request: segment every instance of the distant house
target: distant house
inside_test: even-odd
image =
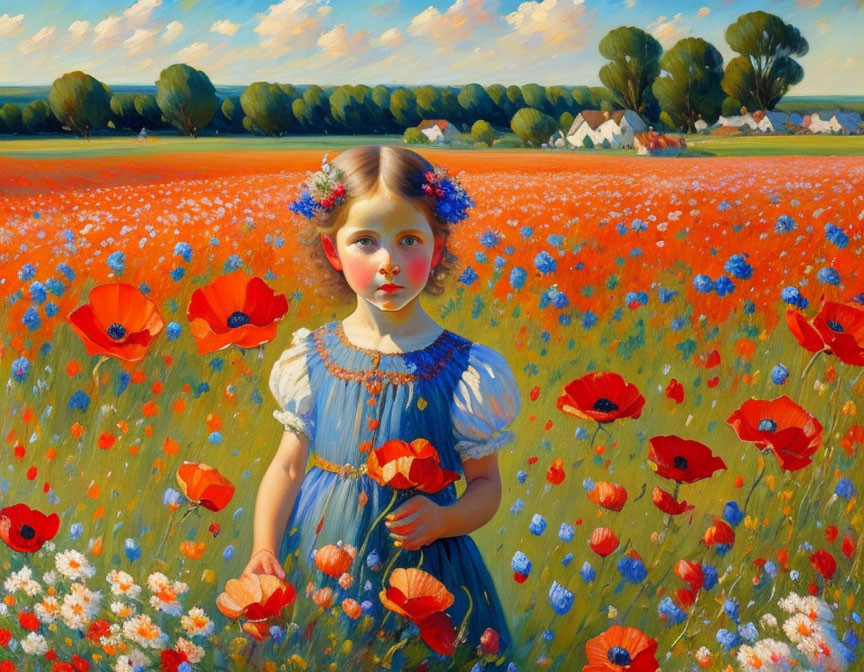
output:
[[[837,110],[835,111],[830,111],[811,113],[810,118],[809,129],[811,133],[853,133],[857,131],[861,123],[862,118],[860,114],[855,112],[845,112]]]
[[[758,123],[750,113],[730,116],[720,116],[712,128],[711,134],[726,135],[747,130],[757,130]]]
[[[647,127],[645,123],[637,113],[631,110],[619,110],[612,112],[597,110],[583,110],[574,120],[566,135],[568,142],[573,146],[579,148],[589,146],[596,147],[607,146],[612,148],[627,147],[632,147],[634,135],[646,131]]]
[[[563,148],[567,146],[567,141],[566,136],[562,130],[558,130],[549,138],[548,145],[555,148]]]
[[[428,137],[431,142],[448,142],[453,140],[461,134],[456,127],[449,121],[437,119],[439,120],[424,120],[419,123],[417,127],[422,133]]]

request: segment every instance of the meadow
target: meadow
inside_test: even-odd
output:
[[[1,526],[0,671],[101,669],[428,670],[451,669],[690,671],[855,670],[861,658],[861,452],[864,434],[856,409],[864,389],[864,279],[861,274],[864,158],[811,156],[643,159],[614,153],[418,151],[458,174],[477,206],[450,239],[460,267],[443,296],[422,300],[440,325],[500,351],[510,363],[523,395],[515,443],[500,454],[504,499],[494,520],[474,534],[508,611],[515,647],[499,657],[491,640],[464,643],[453,658],[431,650],[410,625],[380,638],[373,651],[354,648],[353,639],[369,627],[363,603],[380,597],[322,575],[317,586],[295,586],[296,600],[257,637],[218,609],[215,600],[248,561],[256,487],[282,435],[267,377],[294,329],[341,318],[351,310],[323,295],[304,265],[306,253],[295,241],[302,221],[287,209],[307,171],[319,168],[322,149],[278,150],[257,149],[108,155],[0,157],[0,294],[3,300],[0,381],[6,381],[0,425],[4,445],[0,515],[16,504],[60,517],[53,534],[36,550]],[[235,271],[259,277],[290,303],[271,342],[199,355],[186,313],[193,292]],[[68,318],[98,284],[128,282],[155,305],[165,324],[136,364],[90,355]],[[183,493],[177,470],[186,462],[210,464],[233,483],[233,497],[215,512]],[[592,401],[586,377],[601,378],[607,398]]]

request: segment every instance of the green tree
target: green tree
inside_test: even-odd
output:
[[[574,115],[570,111],[565,111],[560,115],[559,122],[559,128],[566,133],[568,132],[572,125],[575,119]]]
[[[799,30],[775,15],[760,11],[743,14],[726,29],[725,38],[732,50],[739,54],[728,63],[722,82],[722,88],[729,96],[738,100],[750,110],[772,110],[789,89],[803,79],[804,69],[791,57],[806,55],[809,49],[808,43]]]
[[[7,102],[0,107],[0,133],[20,133],[23,129],[22,113],[20,108],[16,104]]]
[[[91,132],[104,128],[111,119],[110,99],[111,92],[108,86],[80,70],[64,74],[53,82],[48,99],[52,112],[59,122],[81,137],[89,137]]]
[[[509,85],[506,90],[506,97],[505,104],[503,108],[507,119],[512,119],[512,116],[520,109],[526,106],[526,105],[521,88],[517,85]]]
[[[165,119],[187,136],[197,137],[199,131],[211,122],[220,104],[212,83],[205,73],[185,64],[174,64],[161,71],[159,79],[156,83],[157,88],[156,101]]]
[[[680,40],[662,56],[660,63],[663,75],[654,80],[652,88],[662,110],[668,114],[675,127],[694,132],[694,125],[700,117],[709,124],[717,120],[725,94],[720,85],[723,78],[723,58],[719,51],[711,44],[703,39],[691,37]]]
[[[417,109],[417,102],[415,93],[410,89],[404,87],[400,87],[393,91],[390,97],[389,109],[396,125],[401,128],[406,128],[417,125],[420,121],[421,117]]]
[[[534,108],[544,113],[549,113],[551,107],[548,99],[546,95],[546,91],[545,87],[534,83],[529,83],[521,87],[521,91],[525,106]]]
[[[548,142],[549,138],[558,128],[558,120],[534,108],[526,107],[516,112],[511,121],[511,129],[525,145],[538,147],[543,143]]]
[[[61,126],[52,113],[50,106],[46,100],[38,99],[27,104],[22,110],[22,122],[24,130],[28,133],[49,132],[57,132],[61,130]]]
[[[403,142],[410,144],[430,144],[430,139],[416,127],[408,127],[403,134]]]
[[[133,93],[114,93],[111,98],[110,105],[114,127],[119,130],[125,128],[136,132],[140,131],[143,121],[136,109],[135,102],[137,95]]]
[[[430,85],[418,87],[414,90],[417,110],[418,113],[422,119],[434,119],[443,117],[440,93],[439,89]]]
[[[546,96],[551,114],[554,116],[559,116],[564,112],[570,111],[573,107],[574,100],[570,91],[564,86],[555,85],[555,86],[546,87]]]
[[[489,118],[494,115],[496,108],[496,104],[481,84],[471,83],[462,88],[458,94],[457,99],[464,112],[464,116],[470,123],[476,120]]]
[[[467,116],[458,99],[458,93],[453,87],[445,86],[440,88],[439,97],[441,108],[441,118],[448,120],[454,124],[458,125],[466,121]]]
[[[585,109],[596,109],[597,105],[592,94],[590,87],[584,85],[575,87],[571,94],[575,102],[576,107],[573,112],[578,113]]]
[[[480,119],[473,124],[471,130],[471,138],[476,142],[482,143],[490,147],[493,145],[497,135],[491,125],[487,121]]]
[[[731,97],[726,97],[721,104],[721,114],[726,117],[739,115],[742,107],[741,101]]]
[[[302,97],[308,109],[308,113],[306,127],[312,132],[321,132],[325,134],[334,126],[333,118],[330,114],[330,106],[328,94],[318,85],[312,85],[303,92]]]
[[[599,73],[600,81],[618,96],[625,107],[641,114],[643,110],[645,90],[652,85],[660,70],[659,62],[662,52],[661,44],[652,36],[639,28],[623,26],[612,30],[599,42],[599,50],[602,56],[611,62],[602,66]]]
[[[245,89],[240,98],[240,104],[244,113],[264,135],[276,136],[288,131],[293,124],[293,115],[291,111],[291,100],[281,85],[259,81],[251,84]]]
[[[163,127],[164,123],[162,117],[162,113],[158,106],[155,96],[151,94],[140,94],[135,96],[135,110],[141,118],[143,126],[152,129],[158,129]]]

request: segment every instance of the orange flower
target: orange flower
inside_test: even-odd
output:
[[[615,511],[621,511],[628,497],[626,489],[622,486],[616,483],[611,483],[603,481],[597,481],[594,486],[588,493],[588,498],[596,504],[604,508]]]
[[[547,471],[546,476],[547,481],[555,485],[561,484],[566,476],[563,466],[563,460],[560,458],[555,458]]]
[[[179,548],[183,555],[191,559],[199,559],[206,549],[206,544],[202,542],[196,542],[188,540],[185,540],[180,543]]]
[[[703,543],[708,547],[715,544],[722,546],[730,546],[734,544],[735,536],[734,530],[720,516],[713,516],[714,524],[707,529],[702,537]]]
[[[247,574],[238,579],[231,579],[226,583],[225,590],[216,599],[217,608],[227,617],[235,620],[246,619],[243,629],[257,639],[262,640],[268,638],[271,621],[279,617],[283,609],[294,601],[296,592],[292,585],[275,576],[266,574]]]
[[[230,502],[235,491],[235,486],[215,469],[206,464],[186,461],[177,469],[177,480],[183,494],[191,501],[199,504],[212,511],[220,511]]]
[[[326,545],[317,550],[315,554],[315,564],[318,569],[325,574],[334,578],[338,578],[349,570],[353,561],[356,556],[356,550],[353,546],[349,546]]]
[[[414,489],[430,494],[438,492],[460,478],[459,473],[440,468],[438,452],[430,442],[421,438],[408,443],[400,440],[391,440],[371,452],[367,459],[367,472],[370,477],[382,486],[389,486],[397,490]]]
[[[408,619],[419,627],[421,637],[430,648],[443,655],[451,655],[455,649],[456,633],[450,618],[442,612],[453,604],[455,598],[440,581],[427,572],[414,568],[398,568],[393,570],[389,580],[390,585],[386,590],[379,593],[380,600],[386,608]]]
[[[187,317],[190,322],[190,331],[196,340],[198,352],[202,355],[234,345],[243,348],[250,348],[269,342],[275,337],[278,323],[288,310],[288,301],[284,294],[275,295],[274,291],[260,277],[252,277],[240,270],[219,277],[210,284],[193,292],[187,311]]]
[[[314,603],[322,609],[327,609],[332,605],[333,597],[333,592],[331,588],[327,587],[313,591],[311,597]]]
[[[96,285],[89,293],[89,302],[75,309],[68,317],[70,327],[82,340],[89,355],[104,355],[130,362],[136,362],[143,359],[153,339],[162,330],[164,323],[155,303],[148,298],[135,286],[123,283]]]
[[[605,557],[612,553],[619,546],[619,539],[612,530],[606,527],[599,527],[594,530],[589,541],[590,548],[600,556]]]
[[[344,613],[353,620],[359,618],[362,612],[362,609],[359,603],[355,600],[350,598],[345,598],[341,605]]]

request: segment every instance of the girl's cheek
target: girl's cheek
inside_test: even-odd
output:
[[[405,262],[405,271],[409,280],[412,285],[424,284],[428,279],[431,266],[431,258],[421,254],[407,258]]]
[[[343,262],[345,271],[354,279],[354,283],[364,290],[366,290],[375,286],[375,279],[377,270],[375,264],[362,258],[350,257]]]

